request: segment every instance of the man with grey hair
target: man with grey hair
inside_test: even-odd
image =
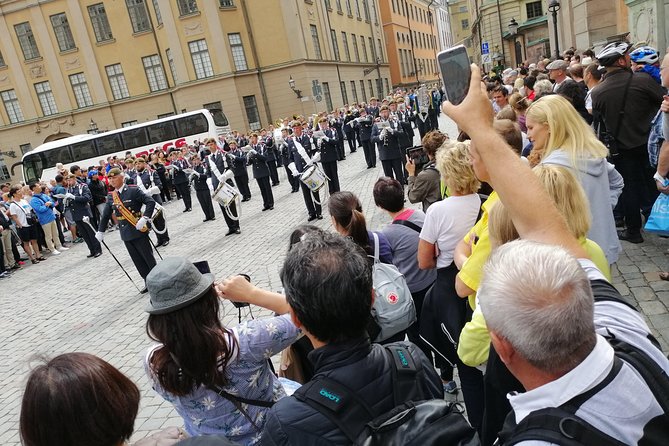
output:
[[[490,258],[478,294],[482,311],[485,315],[493,346],[507,367],[526,389],[526,393],[510,393],[508,397],[513,409],[500,436],[501,444],[665,444],[669,434],[666,399],[656,396],[656,390],[669,388],[669,361],[657,345],[641,315],[625,303],[616,289],[609,284],[568,230],[564,219],[530,169],[519,160],[493,129],[489,103],[484,88],[472,88],[461,105],[444,104],[444,110],[472,139],[489,174],[492,185],[507,209],[522,240],[510,243],[497,249]],[[479,70],[473,65],[471,85],[478,86],[480,82]],[[621,347],[633,352],[643,365],[622,355]],[[654,372],[654,380],[645,372]]]

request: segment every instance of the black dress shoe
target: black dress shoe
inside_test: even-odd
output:
[[[323,218],[324,217],[320,214],[318,214],[317,217],[317,219],[322,220]]]
[[[146,287],[144,287],[140,292],[140,294],[146,294],[148,292],[148,288]]]
[[[184,213],[185,213],[189,211],[189,209],[185,209],[181,212]]]
[[[275,207],[271,206],[267,209],[272,210],[274,210],[274,208]]]
[[[250,198],[244,198],[240,201],[245,202],[246,202],[250,200]]]
[[[225,235],[225,236],[229,236],[235,234],[235,230],[233,229],[229,229],[229,230]]]
[[[168,246],[170,242],[170,240],[167,240],[163,242],[158,246]]]
[[[264,207],[263,206],[262,211],[265,211],[269,209],[268,207]]]
[[[87,255],[87,258],[93,258],[95,255],[95,253],[89,253],[91,254]]]
[[[102,252],[101,251],[96,253],[92,256],[95,258],[96,258],[102,255]]]
[[[235,234],[241,234],[241,232],[240,228],[236,228],[235,230]]]
[[[187,211],[187,212],[191,212],[192,210],[192,208],[188,208]]]
[[[207,222],[211,220],[208,218],[206,218],[201,221],[206,222]]]
[[[311,215],[308,217],[308,221],[310,222],[313,221],[317,219],[317,216],[315,215]]]
[[[638,244],[643,243],[644,240],[640,233],[631,233],[627,231],[629,230],[624,230],[622,231],[618,231],[618,238],[621,240],[627,241],[631,243]]]

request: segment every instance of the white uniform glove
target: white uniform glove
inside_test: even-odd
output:
[[[251,149],[249,152],[250,154],[255,156],[256,154],[257,156],[257,151],[255,149]]]
[[[390,134],[393,134],[394,133],[394,129],[393,129],[389,127],[387,130]]]
[[[135,228],[139,231],[140,231],[145,227],[148,220],[146,217],[142,216],[137,222],[135,226]]]
[[[98,231],[97,233],[96,231],[95,238],[100,242],[102,242],[104,238],[104,233],[100,231]]]
[[[154,186],[149,189],[148,190],[149,195],[153,195],[160,194],[160,189],[159,187],[154,185]]]
[[[386,135],[387,130],[385,128],[380,132],[379,137],[380,139],[384,139]]]
[[[321,139],[325,142],[329,142],[330,140],[330,138],[326,136],[325,136]]]
[[[320,162],[321,158],[321,154],[322,153],[318,152],[311,157],[311,161],[312,163],[316,163]]]
[[[75,198],[75,196],[71,193],[69,192],[65,194],[65,199],[70,200]]]

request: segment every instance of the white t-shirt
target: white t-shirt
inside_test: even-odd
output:
[[[9,209],[10,215],[16,215],[20,224],[24,227],[29,226],[27,220],[27,216],[32,210],[32,209],[26,200],[22,199],[19,202],[13,201],[10,205]]]
[[[447,267],[452,263],[454,250],[458,243],[475,224],[481,205],[479,194],[470,194],[463,196],[452,196],[431,205],[428,209],[420,236],[421,239],[438,247],[437,268]]]

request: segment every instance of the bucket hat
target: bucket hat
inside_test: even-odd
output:
[[[210,273],[202,274],[188,259],[181,257],[166,258],[156,265],[146,277],[146,284],[150,298],[150,302],[144,310],[151,314],[165,314],[186,307],[200,298],[208,291],[214,281],[214,275]]]

